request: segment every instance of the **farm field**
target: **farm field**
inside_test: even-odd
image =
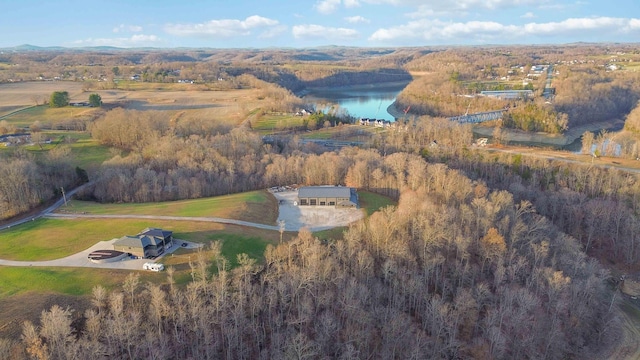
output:
[[[67,91],[72,101],[77,97],[88,98],[88,94],[83,95],[83,83],[79,82],[65,81],[37,81],[32,82],[28,82],[8,83],[0,84],[0,116],[4,115],[8,112],[13,111],[18,107],[22,108],[25,107],[43,103],[49,100],[51,94],[55,91]]]
[[[35,121],[39,121],[42,129],[50,129],[57,127],[64,126],[72,121],[86,122],[96,118],[105,111],[99,108],[75,107],[51,108],[47,105],[41,105],[39,106],[33,106],[4,117],[1,119],[12,125],[21,128],[27,128],[32,125]]]
[[[68,91],[70,101],[87,101],[91,93],[99,93],[106,108],[117,106],[135,110],[155,110],[168,111],[171,115],[187,116],[228,122],[235,125],[244,120],[249,112],[264,105],[268,100],[262,98],[258,89],[236,89],[220,91],[184,84],[163,84],[133,83],[128,85],[126,89],[93,89],[85,92],[83,88],[86,84],[79,82],[59,81],[55,82],[31,82],[0,84],[0,117],[17,110],[48,102],[50,95],[55,91]],[[29,126],[36,120],[49,124],[69,120],[81,120],[92,119],[105,109],[66,107],[52,110],[45,105],[21,111],[4,118],[9,123],[19,127]]]
[[[61,208],[59,212],[98,214],[129,214],[197,217],[219,217],[246,221],[270,225],[274,225],[277,219],[278,205],[274,197],[265,190],[256,191],[206,198],[154,203],[104,204],[76,200],[72,200],[67,207]]]

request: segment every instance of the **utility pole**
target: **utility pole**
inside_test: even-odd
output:
[[[285,222],[284,220],[280,220],[281,221],[278,221],[279,224],[280,240],[281,245],[283,241],[283,234],[285,230]]]
[[[64,201],[64,205],[67,206],[67,201],[66,196],[64,190],[64,189],[62,186],[61,189]]]

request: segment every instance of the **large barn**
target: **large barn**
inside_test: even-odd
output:
[[[341,208],[353,208],[358,207],[358,199],[356,191],[354,188],[338,186],[310,186],[308,187],[301,187],[298,191],[298,204],[301,206],[333,206]]]

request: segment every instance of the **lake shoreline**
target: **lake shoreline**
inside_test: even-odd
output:
[[[326,92],[334,90],[337,91],[369,90],[376,90],[390,88],[402,87],[406,87],[410,82],[404,81],[398,81],[394,82],[388,82],[367,84],[349,85],[338,86],[322,87],[307,87],[302,90],[293,93],[297,96],[301,98],[313,92]]]
[[[381,83],[352,85],[336,87],[323,87],[309,88],[298,94],[303,100],[310,104],[314,104],[323,110],[330,108],[341,112],[357,119],[365,118],[374,119],[379,119],[389,121],[395,121],[396,116],[388,111],[389,105],[393,103],[398,95],[409,83],[405,81],[394,81]]]

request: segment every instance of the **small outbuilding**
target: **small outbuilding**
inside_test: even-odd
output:
[[[114,249],[121,252],[130,253],[135,256],[143,258],[156,257],[162,254],[173,245],[172,231],[169,231],[156,228],[147,228],[135,236],[124,236],[117,240],[113,243]]]
[[[298,188],[298,204],[301,206],[333,206],[337,208],[354,208],[358,207],[358,198],[356,190],[354,188],[338,186],[310,186]]]

